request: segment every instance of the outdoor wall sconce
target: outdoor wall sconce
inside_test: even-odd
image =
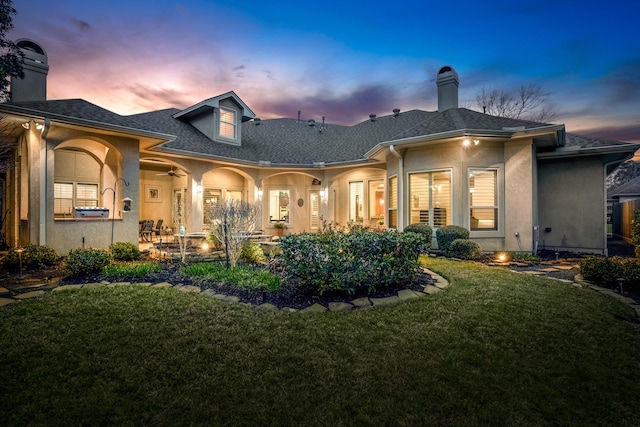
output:
[[[263,190],[259,188],[257,191],[257,194],[259,198],[262,198],[263,194]]]
[[[471,145],[472,144],[475,146],[479,145],[479,140],[476,139],[472,140],[466,139],[464,140],[463,141],[463,146],[467,147]]]
[[[202,194],[203,190],[203,186],[202,183],[201,183],[196,186],[197,195],[198,194]]]
[[[127,197],[123,199],[122,198],[123,206],[123,212],[129,212],[131,211],[131,207],[132,199],[131,199]]]

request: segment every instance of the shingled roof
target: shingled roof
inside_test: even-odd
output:
[[[542,123],[493,116],[463,108],[454,108],[441,112],[431,112],[416,110],[373,118],[351,126],[315,123],[285,118],[249,121],[242,123],[242,140],[239,146],[213,141],[183,119],[174,117],[183,110],[173,108],[126,116],[122,116],[81,99],[59,100],[0,104],[0,112],[22,115],[29,117],[47,117],[61,121],[86,125],[91,127],[114,128],[164,137],[165,143],[155,148],[160,151],[251,164],[267,162],[275,166],[309,166],[322,164],[329,165],[371,162],[365,155],[379,144],[462,131],[482,133],[504,133],[506,129],[535,129],[555,126]],[[630,143],[593,138],[568,133],[564,141],[567,147],[593,148],[636,146]]]

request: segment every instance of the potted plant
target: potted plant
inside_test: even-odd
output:
[[[285,223],[280,221],[278,221],[274,223],[274,227],[278,236],[282,236],[285,228],[286,229],[287,228]]]

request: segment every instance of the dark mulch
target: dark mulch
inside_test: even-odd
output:
[[[24,272],[23,278],[19,279],[17,274],[11,274],[7,272],[0,273],[0,279],[6,283],[5,287],[15,293],[21,293],[33,290],[30,286],[44,282],[48,283],[44,288],[67,284],[75,284],[98,283],[105,280],[112,282],[122,281],[135,282],[148,282],[155,283],[166,282],[176,285],[187,285],[198,286],[203,290],[212,289],[217,293],[232,296],[237,296],[241,302],[257,305],[269,303],[281,308],[286,307],[301,309],[317,303],[327,306],[329,302],[347,302],[362,297],[382,298],[397,295],[398,290],[409,289],[422,292],[425,286],[436,283],[428,273],[420,272],[412,283],[400,283],[370,292],[362,291],[354,294],[340,293],[326,293],[322,295],[314,295],[313,291],[298,280],[286,279],[281,290],[271,292],[246,290],[236,286],[210,282],[187,276],[181,273],[181,263],[162,262],[162,272],[149,274],[141,278],[122,277],[118,278],[108,278],[103,275],[99,275],[76,277],[70,277],[58,268]]]

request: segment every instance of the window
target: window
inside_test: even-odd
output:
[[[431,226],[437,228],[449,225],[451,220],[451,172],[447,170],[443,171],[438,171],[409,174],[409,200],[410,224],[417,223],[427,223]]]
[[[73,210],[74,207],[98,207],[98,184],[70,183],[54,182],[54,217],[72,217],[74,213]]]
[[[364,213],[364,187],[362,181],[355,182],[349,182],[349,201],[350,199],[349,221],[361,224],[363,223]]]
[[[226,198],[229,199],[233,200],[242,201],[243,199],[243,194],[242,190],[227,190],[226,193]]]
[[[389,212],[388,221],[388,226],[391,228],[397,228],[397,219],[398,221],[397,212],[398,195],[397,190],[397,176],[395,176],[388,179],[388,214]]]
[[[286,189],[273,189],[269,191],[269,222],[272,224],[276,222],[280,222],[289,223],[290,217],[290,192]]]
[[[309,213],[310,217],[310,230],[318,230],[320,227],[320,195],[319,191],[313,191],[309,193],[310,201],[309,205],[310,211]]]
[[[203,228],[208,229],[210,221],[209,217],[211,212],[211,208],[222,199],[222,190],[218,189],[210,188],[203,188]]]
[[[222,137],[230,139],[236,139],[236,112],[225,108],[220,108],[219,134]]]
[[[385,205],[384,204],[384,180],[369,180],[369,218],[372,220],[381,220],[384,216]]]
[[[470,217],[470,230],[498,230],[498,209],[497,170],[489,169],[469,169],[469,195]]]

